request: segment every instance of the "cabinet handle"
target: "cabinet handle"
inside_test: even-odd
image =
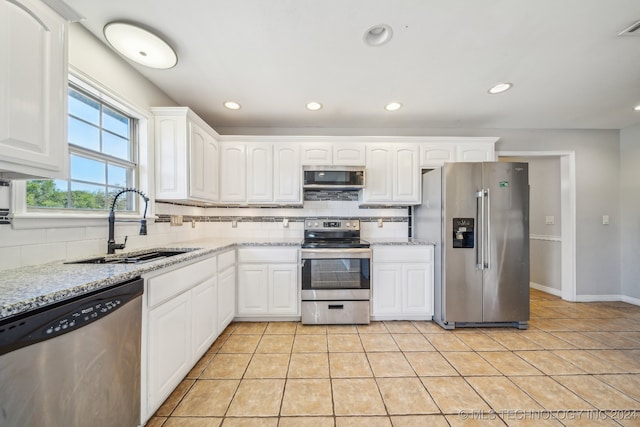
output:
[[[344,309],[344,305],[342,304],[329,304],[328,307],[328,309]]]

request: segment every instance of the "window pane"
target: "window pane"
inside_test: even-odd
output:
[[[105,163],[103,162],[72,154],[71,157],[71,176],[72,180],[78,180],[91,182],[106,185],[106,172]]]
[[[131,210],[135,209],[135,199],[132,197],[136,194],[131,192],[127,192],[122,194],[121,194],[117,201],[115,206],[115,210]],[[119,193],[123,188],[111,188],[110,186],[109,190],[109,203],[108,208],[110,209],[115,195]]]
[[[116,112],[108,107],[104,106],[103,109],[102,124],[103,128],[108,130],[116,134],[128,139],[129,135],[130,122],[129,118],[123,115]]]
[[[108,185],[122,188],[129,187],[130,183],[128,179],[128,169],[117,165],[107,164],[108,181]]]
[[[71,207],[79,209],[106,209],[105,187],[101,186],[81,183],[71,181]]]
[[[27,182],[27,207],[39,207],[64,208],[68,207],[67,191],[68,182],[60,180],[32,180]]]
[[[82,147],[96,151],[100,151],[100,137],[99,128],[88,124],[71,117],[69,117],[68,128],[68,139],[69,143]]]
[[[69,89],[68,106],[68,112],[69,114],[82,119],[97,126],[99,125],[100,114],[99,110],[100,106],[98,102],[72,89]]]
[[[105,131],[102,132],[103,138],[103,147],[102,149],[103,153],[116,157],[121,159],[130,160],[130,155],[129,140],[117,136]]]

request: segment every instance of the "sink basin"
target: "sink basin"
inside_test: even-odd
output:
[[[136,264],[154,261],[156,260],[186,253],[194,249],[173,249],[169,250],[165,249],[155,249],[137,253],[108,256],[104,256],[68,262],[66,264]]]

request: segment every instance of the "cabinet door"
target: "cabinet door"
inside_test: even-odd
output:
[[[195,287],[191,290],[192,300],[192,346],[193,350],[192,357],[197,358],[204,354],[211,345],[217,336],[218,330],[217,301],[217,278],[214,276]]]
[[[231,322],[235,316],[236,298],[235,271],[235,267],[231,267],[219,274],[218,279],[218,295],[217,299],[218,317],[218,334],[222,333],[224,330]]]
[[[338,143],[333,145],[333,164],[341,166],[348,165],[361,166],[365,164],[365,150],[363,144],[353,143]]]
[[[457,145],[456,152],[456,161],[461,162],[474,162],[495,161],[495,148],[494,143],[461,143]]]
[[[187,131],[185,121],[183,117],[171,116],[154,116],[155,136],[155,141],[156,197],[159,199],[184,199],[187,193],[188,179],[186,167],[187,163]]]
[[[243,202],[247,200],[246,187],[247,172],[246,161],[246,146],[243,144],[230,143],[222,145],[221,151],[220,168],[221,173],[220,178],[220,201],[225,202]]]
[[[402,280],[403,284],[402,295],[402,311],[406,314],[432,315],[433,286],[432,285],[432,264],[422,263],[416,263],[414,264],[404,264],[402,271]]]
[[[302,165],[333,165],[333,153],[332,144],[328,143],[313,143],[311,144],[303,144],[301,147],[301,155]]]
[[[393,201],[393,150],[387,145],[368,145],[366,151],[366,165],[365,188],[362,194],[363,202],[389,202]]]
[[[382,264],[375,264],[373,270],[372,283],[372,315],[398,314],[402,314],[402,269],[401,264],[384,263]]]
[[[393,196],[393,201],[411,204],[415,204],[420,202],[420,185],[419,154],[418,147],[414,145],[408,146],[396,147],[394,154],[394,162],[393,169],[394,173],[393,182],[394,187]]]
[[[67,121],[67,48],[66,21],[42,2],[33,0],[14,0],[0,2],[0,76],[0,152],[0,178],[27,178],[32,177],[68,179],[68,148],[66,135]]]
[[[454,162],[456,159],[456,146],[452,143],[444,143],[440,144],[420,144],[420,166],[427,167],[437,167],[441,166],[446,162]]]
[[[302,203],[301,178],[302,173],[299,159],[299,149],[297,145],[282,145],[278,144],[274,146],[274,162],[273,166],[274,180],[273,201],[277,203]]]
[[[263,202],[267,203],[273,201],[273,148],[272,144],[266,143],[260,143],[256,144],[251,144],[247,145],[247,202]]]
[[[191,349],[191,292],[186,292],[153,309],[149,312],[148,333],[148,356],[147,360],[148,372],[148,410],[153,411],[165,400],[184,376],[192,368]]]
[[[238,301],[237,314],[240,316],[246,315],[265,314],[268,312],[269,291],[268,280],[268,266],[265,264],[241,264],[238,269]]]
[[[189,177],[190,186],[189,193],[191,197],[213,202],[218,201],[218,165],[219,147],[216,139],[194,123],[190,121],[189,126],[190,170]]]
[[[268,269],[269,279],[269,314],[279,315],[280,314],[294,315],[298,314],[298,264],[271,264]]]

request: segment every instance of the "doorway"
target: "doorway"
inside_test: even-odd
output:
[[[498,159],[512,158],[517,157],[521,162],[528,159],[553,158],[560,160],[560,221],[561,225],[560,242],[560,298],[569,301],[576,301],[576,285],[575,280],[576,274],[575,269],[576,263],[575,259],[576,249],[576,210],[575,206],[576,196],[575,161],[575,152],[571,151],[497,151],[496,155]]]

